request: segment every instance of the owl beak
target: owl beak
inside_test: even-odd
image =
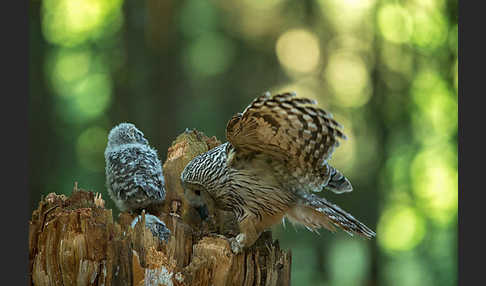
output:
[[[206,220],[208,218],[209,214],[209,212],[207,207],[204,203],[204,205],[196,207],[195,208],[196,210],[199,214],[202,220]]]

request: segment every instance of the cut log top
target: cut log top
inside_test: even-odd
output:
[[[277,241],[273,241],[270,231],[264,233],[253,247],[236,256],[231,251],[227,239],[221,235],[210,233],[212,226],[202,223],[199,218],[185,200],[179,178],[184,167],[194,157],[220,144],[216,137],[210,138],[197,131],[186,131],[175,140],[170,148],[163,169],[166,186],[166,199],[163,206],[152,214],[157,216],[171,232],[168,241],[155,237],[145,223],[148,214],[143,213],[133,228],[132,223],[137,215],[128,213],[121,213],[117,220],[113,220],[112,211],[104,207],[104,201],[99,194],[80,189],[76,185],[70,196],[50,194],[40,201],[29,222],[29,235],[30,285],[190,285],[290,285],[290,275],[291,257],[290,251],[281,250]]]

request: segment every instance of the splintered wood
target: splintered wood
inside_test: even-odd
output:
[[[121,213],[115,222],[111,210],[104,208],[104,201],[100,194],[78,189],[77,184],[69,197],[52,193],[42,200],[29,221],[29,271],[30,285],[124,285],[145,286],[220,285],[290,285],[290,275],[291,257],[290,251],[282,251],[279,247],[278,242],[273,240],[269,231],[264,233],[253,247],[238,255],[232,253],[227,239],[220,234],[210,233],[208,225],[201,222],[197,214],[187,205],[180,182],[180,173],[188,162],[196,156],[220,144],[216,137],[210,138],[197,131],[186,131],[175,140],[170,148],[163,169],[166,186],[166,201],[157,214],[171,232],[168,242],[158,240],[145,225],[145,213],[133,228],[132,223],[136,216],[128,213]]]

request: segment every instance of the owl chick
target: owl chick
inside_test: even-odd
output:
[[[237,254],[244,248],[253,245],[263,231],[286,218],[292,222],[303,225],[310,230],[316,230],[323,227],[331,231],[338,227],[351,234],[357,234],[368,239],[375,236],[374,232],[342,209],[315,194],[327,189],[336,193],[349,192],[353,189],[348,179],[339,171],[327,163],[339,143],[338,139],[345,139],[341,125],[333,119],[331,114],[314,106],[316,101],[304,98],[297,98],[295,93],[286,93],[273,96],[268,92],[256,98],[242,113],[235,114],[227,124],[226,131],[227,142],[214,148],[190,161],[181,174],[181,180],[187,199],[192,206],[201,207],[210,201],[216,208],[234,212],[238,222],[239,234],[229,239],[232,251]]]
[[[150,214],[145,214],[145,227],[149,229],[154,237],[158,238],[161,242],[162,241],[168,242],[170,237],[171,231],[166,227],[165,223],[155,216]],[[131,223],[131,227],[134,228],[137,223],[142,219],[142,215],[139,215],[135,217]]]
[[[121,123],[113,128],[109,133],[107,146],[105,150],[106,176],[106,185],[110,196],[118,208],[122,211],[138,212],[145,208],[162,203],[165,198],[164,180],[161,165],[156,150],[150,147],[142,132],[136,128],[134,124],[128,123]]]

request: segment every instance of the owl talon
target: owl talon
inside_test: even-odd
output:
[[[234,254],[238,254],[241,253],[245,245],[244,246],[244,241],[246,237],[246,235],[242,233],[241,233],[234,237],[230,238],[229,240],[231,249]]]

